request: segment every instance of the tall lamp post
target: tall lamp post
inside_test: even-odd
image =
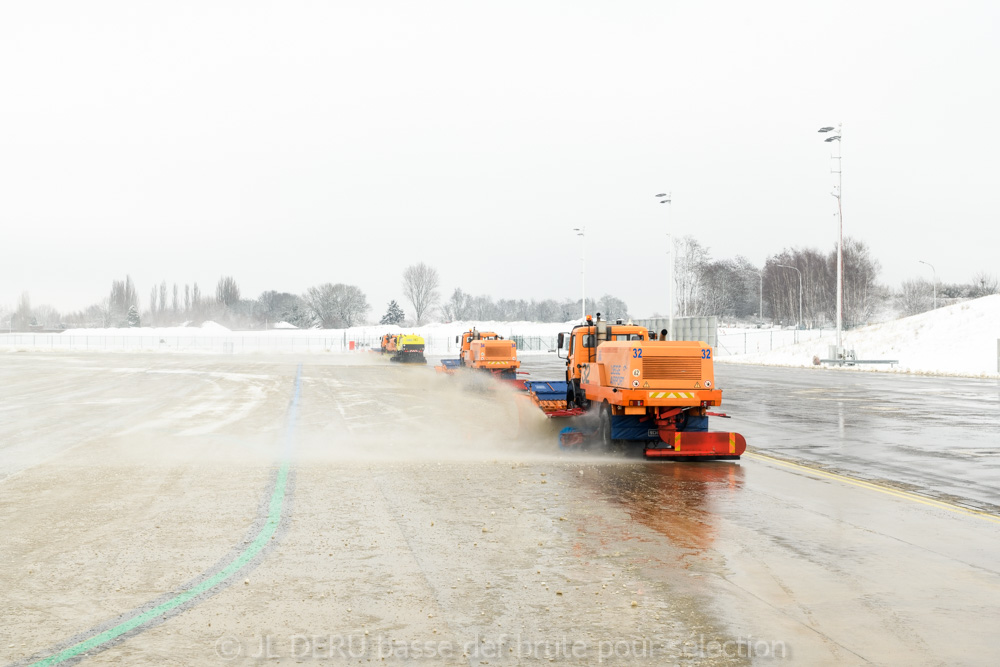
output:
[[[573,228],[573,229],[581,239],[581,294],[582,298],[581,305],[582,312],[581,321],[586,321],[585,279],[585,227],[578,228]]]
[[[832,170],[838,177],[838,182],[835,190],[832,194],[837,200],[838,211],[837,215],[839,224],[837,252],[837,355],[842,355],[842,316],[843,294],[843,266],[842,255],[843,233],[842,206],[842,169],[841,165],[842,125],[838,124],[837,128],[826,126],[819,129],[818,133],[833,133],[823,140],[827,143],[837,142],[837,154],[830,159],[837,161],[836,169]]]
[[[936,271],[933,265],[927,262],[922,260],[918,260],[918,262],[924,264],[932,268],[933,282],[933,308],[936,309]]]
[[[667,255],[668,275],[667,279],[668,303],[668,340],[674,340],[673,311],[674,313],[673,300],[673,255],[670,214],[668,213],[667,230]],[[659,193],[656,196],[661,204],[668,204],[668,211],[672,202],[672,198],[671,193]]]
[[[800,270],[796,267],[788,265],[779,265],[778,266],[783,268],[787,268],[795,270],[798,274],[799,280],[799,315],[798,319],[797,328],[801,328],[802,320],[802,275]]]

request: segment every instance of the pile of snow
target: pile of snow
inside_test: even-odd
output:
[[[899,360],[894,367],[879,365],[857,366],[866,370],[882,370],[899,372],[987,377],[998,377],[998,341],[1000,337],[1000,295],[991,295],[901,319],[843,332],[843,348],[855,351],[858,360]],[[815,357],[827,359],[829,346],[836,345],[836,332],[829,332],[818,338],[766,351],[723,358],[727,361],[739,363],[788,366],[813,366]]]

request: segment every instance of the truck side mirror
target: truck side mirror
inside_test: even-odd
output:
[[[558,334],[557,343],[557,348],[562,349],[564,346],[565,339],[565,335],[564,333],[560,333]]]

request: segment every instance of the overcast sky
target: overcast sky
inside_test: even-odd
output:
[[[571,228],[586,226],[587,294],[617,294],[637,316],[666,311],[666,228],[696,237],[718,259],[742,254],[758,265],[787,246],[833,250],[837,235],[829,146],[815,130],[842,122],[844,231],[867,242],[882,264],[886,284],[932,275],[919,259],[933,263],[942,282],[965,282],[978,270],[1000,274],[1000,168],[997,163],[1000,114],[1000,3],[992,2],[523,2],[209,2],[5,2],[0,7],[0,305],[13,306],[22,291],[61,310],[82,308],[107,295],[112,280],[131,274],[145,309],[153,282],[197,283],[211,294],[219,275],[234,275],[246,297],[271,289],[297,293],[322,282],[358,284],[366,293],[376,320],[390,298],[402,301],[401,272],[421,260],[440,271],[442,299],[455,288],[499,298],[580,298],[580,241]],[[674,194],[670,212],[653,197],[664,190]]]

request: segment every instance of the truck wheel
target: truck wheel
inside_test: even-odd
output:
[[[611,413],[609,404],[605,403],[600,407],[598,432],[600,444],[605,451],[612,451],[615,444],[611,436]]]
[[[576,406],[586,410],[590,410],[591,402],[586,397],[585,393],[582,389],[578,380],[572,380],[571,387],[573,394],[573,402]]]

